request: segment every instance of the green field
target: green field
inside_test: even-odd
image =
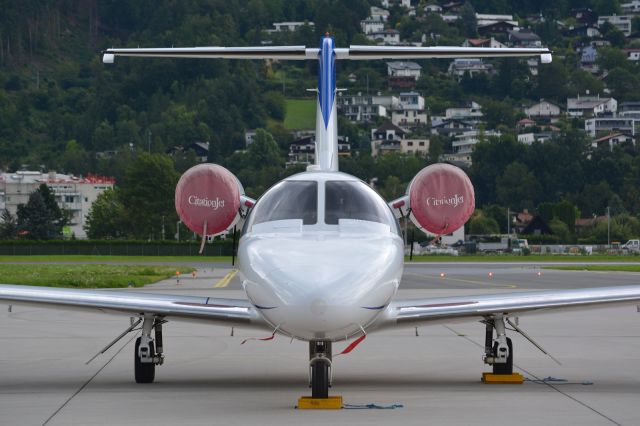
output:
[[[640,265],[572,265],[570,266],[564,266],[544,267],[544,269],[567,270],[595,271],[614,272],[616,271],[621,272],[640,272]]]
[[[640,257],[636,256],[598,255],[581,256],[559,255],[532,255],[526,256],[510,254],[503,254],[501,255],[463,255],[459,256],[441,255],[427,255],[413,256],[413,262],[449,262],[453,263],[458,262],[524,262],[528,263],[543,262],[611,262],[640,263]],[[410,263],[409,256],[405,256],[405,261]]]
[[[112,263],[120,263],[125,262],[134,264],[147,263],[165,263],[169,262],[173,263],[212,262],[227,262],[231,263],[231,256],[121,256],[99,255],[0,255],[0,264],[5,263],[36,263],[40,262],[44,263],[61,262],[92,262],[105,264]]]
[[[190,274],[195,268],[184,267],[152,266],[106,265],[78,265],[58,264],[54,265],[42,264],[0,264],[0,283],[57,287],[84,288],[108,288],[139,287],[174,276],[177,269],[183,274]]]
[[[315,99],[286,99],[286,113],[284,123],[285,128],[290,129],[315,129],[316,106],[317,102]]]

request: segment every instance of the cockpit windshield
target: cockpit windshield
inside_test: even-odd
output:
[[[395,230],[396,226],[396,222],[389,208],[376,192],[364,183],[359,181],[327,181],[325,184],[325,223],[331,225],[337,225],[340,219],[350,219],[381,223],[390,226],[390,229]]]
[[[316,181],[282,181],[267,191],[258,201],[253,209],[251,217],[251,225],[267,222],[282,220],[298,219],[302,220],[303,225],[312,225],[317,223],[317,209],[318,186]]]

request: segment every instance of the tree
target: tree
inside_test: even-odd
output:
[[[249,147],[247,151],[249,166],[256,170],[269,165],[273,166],[282,164],[283,162],[282,155],[277,143],[271,134],[263,129],[257,129],[254,141]]]
[[[58,238],[62,237],[62,229],[67,224],[68,220],[67,214],[60,210],[57,204],[53,193],[49,187],[45,184],[41,184],[35,191],[30,194],[27,204],[18,205],[17,216],[17,225],[19,230],[24,232],[28,239],[43,240]]]
[[[118,190],[110,188],[99,194],[97,198],[92,205],[88,214],[84,228],[89,239],[118,238],[126,235],[126,214],[124,206],[120,199]]]
[[[398,177],[394,176],[388,176],[385,180],[383,186],[379,190],[380,194],[385,200],[390,201],[402,196],[404,193],[407,185],[402,183]]]
[[[160,238],[163,221],[167,230],[165,235],[171,235],[177,220],[174,203],[175,189],[179,176],[170,157],[164,154],[151,154],[141,153],[127,169],[121,189],[121,197],[126,213],[129,234],[138,238]]]
[[[476,12],[472,5],[468,2],[465,2],[463,6],[460,8],[459,15],[460,16],[459,23],[461,31],[465,37],[473,37],[477,36],[477,25]]]
[[[476,209],[473,215],[469,221],[469,233],[475,235],[498,234],[500,229],[498,224],[495,219],[485,216],[482,210]]]
[[[603,47],[599,49],[598,48],[596,61],[599,67],[604,70],[612,70],[615,68],[621,68],[628,69],[632,66],[631,61],[628,61],[627,56],[624,52],[619,49],[610,47]]]
[[[1,223],[0,224],[0,239],[5,240],[14,239],[18,231],[18,226],[16,218],[5,208],[0,216]]]
[[[568,72],[566,67],[560,60],[556,60],[549,64],[543,64],[539,67],[538,84],[538,93],[541,98],[554,99],[558,101],[565,101],[566,99],[568,78]]]
[[[507,166],[503,174],[496,179],[496,188],[499,202],[503,205],[511,206],[518,210],[536,205],[541,196],[541,187],[535,175],[531,172],[527,166],[519,162],[513,162]]]

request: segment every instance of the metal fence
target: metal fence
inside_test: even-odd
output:
[[[200,247],[199,243],[126,242],[68,241],[54,242],[0,242],[0,255],[99,255],[108,256],[112,255],[125,256],[195,256],[199,254]],[[206,244],[203,252],[203,256],[232,256],[232,241],[218,241]]]

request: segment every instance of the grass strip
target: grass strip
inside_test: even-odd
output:
[[[4,263],[35,262],[51,263],[56,262],[96,262],[103,263],[124,262],[141,263],[152,262],[163,263],[172,262],[176,263],[183,262],[227,262],[231,263],[231,256],[120,256],[98,255],[2,255],[0,258],[0,264]]]
[[[582,256],[576,255],[531,255],[527,256],[510,254],[501,254],[497,255],[461,255],[457,256],[443,255],[414,255],[412,261],[409,260],[409,256],[405,256],[405,262],[409,263],[414,262],[433,262],[438,263],[449,262],[453,263],[458,262],[514,262],[525,263],[548,262],[617,262],[640,263],[640,257],[627,255],[586,255]]]
[[[33,265],[3,264],[0,267],[0,282],[4,284],[12,284],[57,287],[80,288],[110,288],[139,287],[175,276],[177,269],[183,274],[190,274],[196,268],[184,267],[151,266],[111,265],[63,265],[37,264]]]
[[[640,265],[569,265],[565,266],[547,266],[542,269],[567,270],[572,270],[593,271],[616,272],[640,272]]]

